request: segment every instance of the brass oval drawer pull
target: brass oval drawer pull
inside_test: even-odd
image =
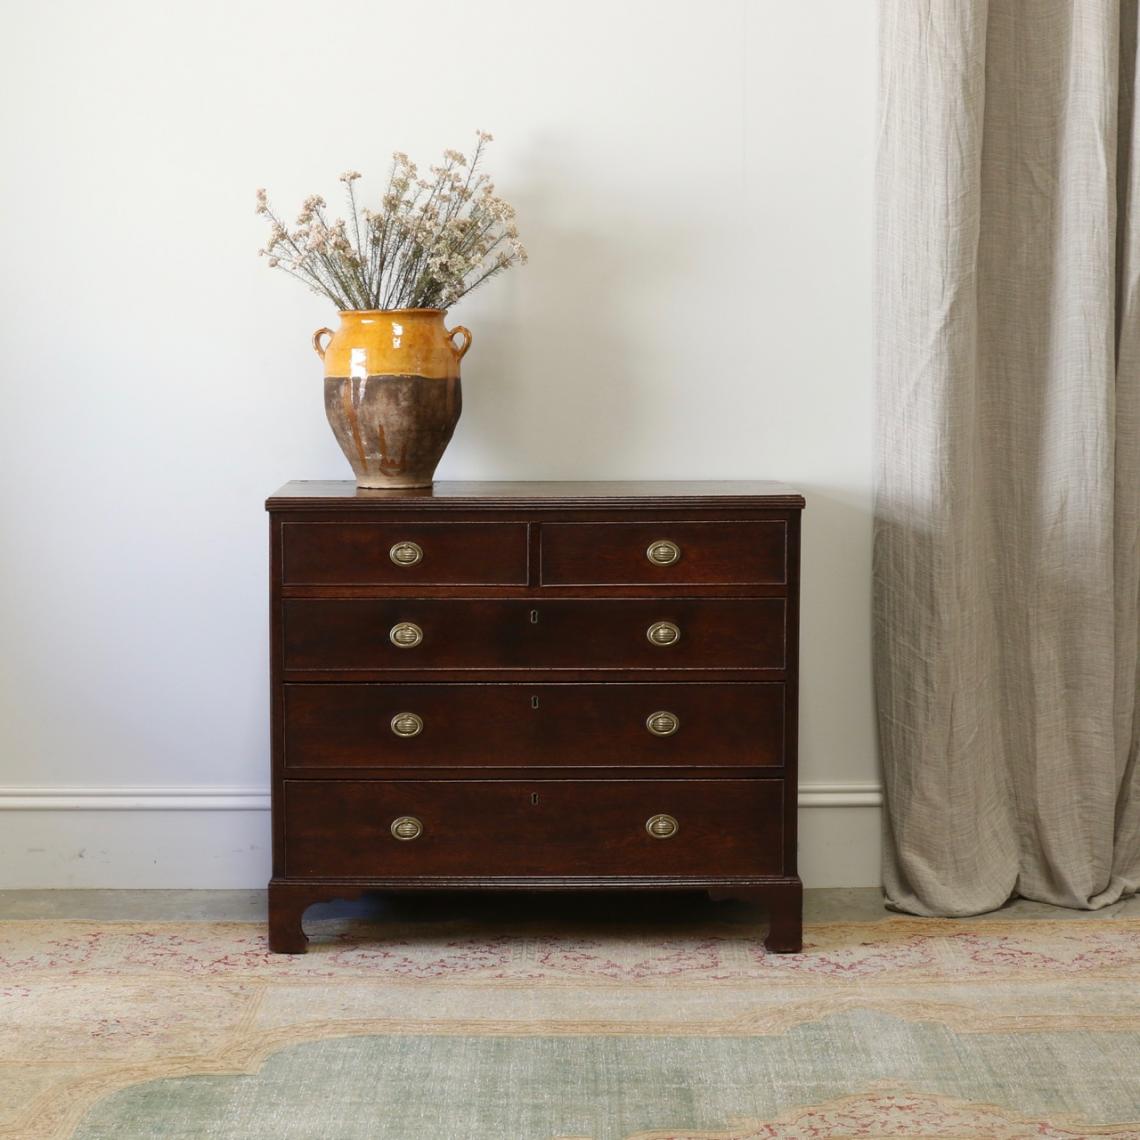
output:
[[[410,816],[400,816],[391,823],[391,833],[396,840],[409,841],[417,838],[423,833],[423,825],[418,818]]]
[[[669,646],[680,640],[681,632],[677,625],[668,621],[659,621],[654,623],[647,629],[646,636],[650,643],[657,646]]]
[[[680,726],[680,721],[676,714],[665,710],[661,710],[650,714],[646,721],[646,727],[651,734],[660,737],[666,737],[676,733]]]
[[[403,738],[411,738],[417,736],[423,731],[424,723],[422,718],[413,712],[403,712],[395,715],[390,722],[392,732],[397,736]]]
[[[681,559],[681,548],[674,542],[667,539],[660,539],[651,543],[647,549],[646,556],[651,563],[661,566],[667,566],[675,563]]]
[[[393,626],[389,635],[391,643],[400,648],[411,648],[419,645],[423,639],[423,630],[417,625],[410,622],[400,622]]]
[[[423,557],[423,548],[414,541],[400,541],[391,547],[389,553],[390,560],[397,566],[406,567],[412,566],[420,562]]]
[[[657,814],[649,818],[644,827],[650,836],[657,839],[667,839],[673,837],[679,829],[679,824],[675,817],[667,814]]]

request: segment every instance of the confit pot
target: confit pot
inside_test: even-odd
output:
[[[313,346],[325,365],[325,405],[328,421],[355,474],[358,487],[372,489],[430,487],[437,466],[453,434],[462,406],[459,363],[471,343],[471,333],[461,325],[446,330],[444,309],[399,309],[391,310],[341,311],[338,329],[321,328],[313,335]]]

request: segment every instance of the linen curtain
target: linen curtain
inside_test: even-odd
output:
[[[1137,0],[881,0],[875,292],[877,416],[874,587],[875,672],[885,789],[885,890],[890,904],[916,914],[963,915],[996,908],[1015,895],[1078,908],[1101,908],[1140,888],[1140,768],[1138,764],[1140,537],[1140,137],[1136,112]]]

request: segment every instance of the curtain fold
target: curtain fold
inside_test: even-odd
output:
[[[1098,908],[1140,888],[1140,652],[1140,134],[1135,113],[1137,0],[880,0],[880,97],[875,230],[877,437],[874,572],[875,673],[885,791],[885,890],[892,905],[917,914],[969,914],[996,908],[1014,895],[1075,907]]]

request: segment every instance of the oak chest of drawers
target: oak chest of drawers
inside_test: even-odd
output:
[[[270,945],[275,952],[303,952],[302,913],[309,903],[371,890],[693,888],[757,899],[770,910],[769,949],[796,952],[801,944],[801,885],[796,873],[796,758],[800,495],[773,483],[441,483],[422,491],[358,491],[354,483],[294,482],[270,498],[273,874],[269,887]]]

